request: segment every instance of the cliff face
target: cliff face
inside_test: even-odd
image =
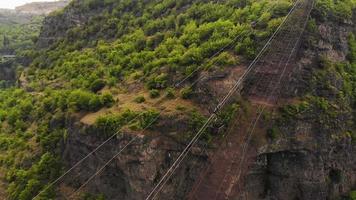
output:
[[[144,199],[154,187],[157,181],[168,169],[184,148],[186,144],[179,142],[176,138],[180,135],[186,134],[189,130],[187,119],[177,119],[177,117],[169,117],[150,129],[151,134],[145,134],[129,131],[122,133],[84,162],[68,176],[68,179],[64,181],[60,188],[66,188],[61,191],[64,196],[71,194],[78,185],[83,183],[132,140],[136,138],[134,142],[130,145],[103,170],[82,192],[87,192],[91,194],[103,194],[107,199],[118,200],[126,199],[129,200]],[[197,176],[207,160],[206,146],[199,144],[193,150],[186,160],[174,175],[175,178],[165,187],[160,197],[163,199],[184,199],[189,192]],[[67,166],[73,166],[78,160],[89,153],[104,141],[100,136],[102,133],[98,131],[93,127],[77,124],[72,126],[69,131],[69,137],[66,141],[62,155]],[[73,175],[77,178],[72,180]]]
[[[335,127],[327,130],[311,119],[315,118],[319,113],[310,113],[290,124],[286,124],[280,127],[283,133],[280,138],[259,148],[259,153],[255,163],[249,171],[244,180],[244,185],[236,199],[278,199],[282,200],[313,199],[336,199],[348,194],[354,188],[356,181],[356,143],[352,141],[351,137],[339,133],[347,130],[351,127],[343,123],[353,118],[350,113],[345,113],[337,118]],[[152,128],[158,132],[155,137],[140,134],[140,139],[132,145],[105,170],[86,190],[106,194],[109,199],[142,199],[153,187],[152,183],[163,173],[167,170],[184,146],[168,136],[173,133],[182,134],[187,131],[184,125],[175,130],[166,128],[181,121],[167,120],[160,123],[163,125]],[[348,34],[355,31],[354,21],[343,22],[327,21],[317,21],[317,29],[315,33],[305,32],[303,38],[296,69],[293,75],[293,89],[283,94],[289,98],[302,96],[311,91],[323,94],[325,98],[334,98],[329,92],[320,90],[316,91],[310,84],[314,71],[318,66],[318,60],[322,55],[336,62],[345,61],[349,52],[348,43]],[[184,199],[190,191],[193,184],[204,167],[209,165],[208,155],[216,150],[203,151],[204,147],[199,146],[194,149],[192,154],[174,176],[173,181],[169,183],[163,192],[162,199]],[[66,144],[66,148],[63,154],[68,166],[74,165],[77,159],[83,156],[102,142],[99,138],[83,136],[92,134],[79,133],[73,128],[71,135]],[[76,181],[82,182],[100,166],[126,144],[135,134],[127,133],[115,140],[104,150],[89,160],[86,169]],[[219,88],[211,86],[205,94],[206,87],[198,89],[202,97],[198,101],[213,105],[212,98],[219,96]],[[223,88],[229,88],[229,74],[238,73],[233,71],[229,73],[216,73],[209,78],[226,79],[227,83]],[[340,89],[340,79],[331,80],[334,87]]]
[[[294,200],[301,199],[336,199],[346,195],[351,190],[355,189],[356,175],[356,144],[348,132],[355,129],[350,123],[354,120],[352,110],[347,106],[339,106],[336,100],[334,105],[338,111],[333,118],[320,119],[324,111],[312,110],[301,114],[291,120],[278,124],[279,132],[279,137],[261,146],[256,146],[258,150],[258,155],[253,165],[245,176],[239,195],[234,199],[276,199],[280,200],[289,199]],[[125,150],[122,155],[117,158],[84,190],[94,194],[103,193],[109,199],[142,199],[148,194],[154,185],[174,161],[186,144],[174,138],[189,131],[187,119],[180,119],[175,116],[162,121],[146,134],[129,131],[119,136],[103,149],[92,156],[75,172],[76,179],[68,178],[61,186],[61,194],[65,196],[85,181],[133,138],[138,137],[136,141]],[[285,100],[296,100],[309,94],[332,101],[339,98],[339,93],[342,89],[343,78],[332,73],[326,75],[324,81],[330,83],[330,88],[324,89],[316,79],[319,72],[328,70],[319,66],[322,59],[327,59],[336,62],[345,62],[349,53],[348,37],[351,32],[355,33],[355,18],[350,21],[320,20],[317,14],[313,12],[313,19],[316,20],[314,29],[304,33],[301,48],[298,53],[298,59],[289,90],[284,93]],[[209,165],[209,156],[214,150],[200,144],[194,148],[188,158],[178,170],[173,180],[164,188],[161,199],[184,199],[190,190],[201,169]],[[91,126],[84,125],[78,121],[68,127],[68,137],[64,142],[61,154],[66,166],[73,166],[77,161],[103,142],[102,133]],[[61,39],[69,28],[75,27],[79,28],[87,23],[90,16],[102,12],[100,7],[93,9],[89,12],[83,12],[73,6],[60,15],[47,17],[37,44],[42,48],[48,47],[56,41]],[[223,80],[220,87],[211,85],[205,88],[197,86],[196,92],[202,96],[195,96],[194,101],[204,103],[209,110],[224,92],[223,90],[230,87],[234,76],[241,72],[228,69],[227,72],[217,72],[209,78]],[[351,100],[345,97],[349,105]]]
[[[258,161],[252,166],[241,190],[240,195],[237,199],[334,199],[346,199],[350,190],[354,190],[356,185],[356,144],[353,137],[347,132],[354,129],[352,112],[349,107],[344,110],[343,103],[335,103],[339,112],[333,120],[323,118],[323,121],[319,121],[323,111],[305,112],[291,122],[280,125],[281,136],[277,139],[259,149]],[[337,102],[338,94],[342,89],[344,80],[334,72],[327,73],[324,83],[329,83],[329,89],[323,88],[320,83],[317,87],[312,82],[319,78],[316,71],[325,70],[320,68],[320,59],[327,59],[335,63],[345,62],[349,54],[348,38],[350,33],[356,33],[355,24],[355,17],[352,21],[322,20],[314,10],[312,17],[316,20],[315,32],[306,31],[303,37],[302,45],[299,53],[299,57],[293,77],[293,88],[284,95],[289,96],[300,96],[312,94],[332,102]],[[349,98],[345,104],[349,104]]]
[[[45,18],[41,32],[37,42],[38,47],[43,48],[48,48],[57,41],[61,39],[66,35],[68,30],[72,28],[79,28],[87,23],[91,19],[98,15],[105,8],[101,7],[93,7],[89,9],[83,9],[83,1],[74,0],[71,6],[64,10],[64,12],[58,15],[49,16]]]

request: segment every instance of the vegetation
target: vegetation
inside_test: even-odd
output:
[[[150,90],[150,97],[152,98],[156,98],[160,96],[160,94],[159,90],[155,89],[151,89],[153,90]]]
[[[25,50],[29,50],[33,47],[40,30],[41,24],[44,17],[38,16],[22,16],[27,19],[25,21],[16,19],[11,19],[10,22],[0,22],[0,50],[5,50],[5,48],[10,51],[15,51],[19,53]],[[4,44],[9,44],[6,48]],[[28,17],[31,20],[27,20]],[[4,41],[7,40],[8,42]]]
[[[62,172],[60,151],[70,133],[71,122],[81,116],[99,111],[104,108],[109,109],[121,103],[116,101],[116,95],[113,91],[123,91],[132,92],[126,85],[131,84],[149,92],[151,99],[165,95],[165,99],[181,98],[190,99],[194,91],[189,87],[183,88],[180,94],[170,87],[178,80],[189,74],[193,75],[190,81],[194,81],[196,77],[194,73],[201,65],[203,70],[223,69],[253,58],[262,45],[281,22],[292,4],[292,0],[230,0],[209,2],[201,0],[192,1],[180,0],[124,1],[110,0],[84,0],[72,2],[70,6],[83,15],[94,10],[98,13],[89,17],[83,26],[70,28],[63,33],[63,38],[58,39],[52,46],[39,50],[30,50],[38,34],[40,24],[37,18],[27,26],[0,24],[0,32],[10,38],[10,47],[30,58],[31,63],[24,73],[26,81],[26,90],[19,87],[0,89],[0,168],[6,173],[7,193],[10,200],[29,200],[42,190]],[[332,77],[344,80],[341,92],[334,94],[334,99],[311,92],[301,104],[283,107],[281,123],[285,123],[301,117],[303,113],[318,113],[314,121],[324,125],[325,130],[335,125],[335,119],[345,111],[355,107],[356,47],[355,36],[349,35],[350,50],[349,62],[341,63],[333,63],[321,60],[321,68],[313,73],[314,80],[311,87],[333,92]],[[155,108],[144,110],[121,110],[109,115],[99,116],[93,126],[102,137],[107,137],[115,133],[122,127],[127,126],[135,130],[142,130],[147,128],[160,117]],[[320,15],[326,18],[330,17],[329,10],[346,19],[350,18],[350,9],[354,8],[354,0],[335,1],[319,0],[317,5]],[[190,132],[186,136],[196,133],[207,118],[196,110],[192,111],[182,106],[177,106],[189,119]],[[239,109],[239,105],[233,105],[220,114],[218,122],[227,125]],[[50,188],[41,195],[40,199],[56,199],[55,188]],[[214,58],[210,59],[218,50],[231,43],[231,47]],[[128,101],[144,104],[146,100],[144,96],[139,96]],[[52,19],[59,19],[64,16],[66,11],[51,14]],[[95,196],[87,195],[84,199],[104,199],[101,195]],[[211,139],[211,134],[204,134],[206,142]],[[275,137],[275,131],[271,129],[271,137]],[[235,38],[240,38],[233,44]],[[0,41],[5,38],[0,36]]]
[[[356,191],[351,191],[349,197],[350,195],[350,200],[356,200]]]
[[[142,103],[146,101],[144,96],[139,96],[137,97],[133,100],[137,103]]]
[[[356,61],[354,57],[356,50],[356,42],[355,37],[352,33],[349,37],[349,47],[350,49],[347,62],[333,62],[325,57],[321,56],[319,59],[319,64],[318,68],[314,69],[312,77],[309,84],[309,90],[303,98],[303,101],[297,104],[288,105],[280,109],[280,118],[276,121],[278,121],[279,126],[295,123],[300,120],[307,120],[313,124],[320,132],[333,134],[344,133],[353,140],[354,136],[354,129],[356,126],[355,112],[356,106]]]
[[[139,130],[145,129],[149,126],[153,124],[157,121],[159,114],[158,112],[154,110],[150,110],[143,112],[139,112],[139,113],[128,110],[125,111],[121,113],[103,116],[99,117],[96,121],[95,125],[98,130],[98,133],[102,134],[106,137],[108,137],[116,133],[119,129],[125,125],[130,125],[131,128],[136,129],[141,129]]]
[[[281,0],[277,2],[264,1],[250,1],[245,7],[234,1],[229,1],[218,3],[197,1],[193,3],[182,0],[177,1],[165,0],[161,2],[151,1],[147,2],[135,1],[130,3],[126,2],[92,0],[82,4],[78,2],[72,3],[84,10],[113,7],[97,17],[90,18],[87,26],[79,28],[72,28],[64,39],[60,40],[49,49],[36,54],[28,76],[34,84],[40,82],[48,87],[52,87],[53,80],[65,83],[65,87],[88,89],[95,92],[99,90],[106,84],[113,86],[129,80],[143,81],[148,89],[164,89],[168,86],[172,76],[178,78],[193,72],[200,64],[210,67],[222,67],[236,65],[239,57],[246,57],[252,58],[261,44],[273,31],[292,4],[287,0]],[[208,58],[220,49],[230,43],[237,35],[241,38],[231,53],[224,52],[214,60],[213,64]],[[251,23],[260,20],[259,26],[252,27]],[[86,38],[96,38],[90,41]],[[127,6],[130,10],[123,10]],[[111,37],[110,43],[106,40]]]
[[[325,19],[336,18],[339,20],[348,20],[352,18],[352,15],[353,11],[356,7],[356,2],[353,0],[341,0],[337,1],[327,0],[320,0],[316,1],[316,10],[321,18],[322,19],[327,20]]]

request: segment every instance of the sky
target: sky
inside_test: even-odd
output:
[[[54,1],[56,0],[0,0],[0,8],[4,8],[13,9],[17,6],[24,5],[22,4],[33,2]]]

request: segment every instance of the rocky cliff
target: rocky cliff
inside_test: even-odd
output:
[[[292,83],[294,87],[287,95],[292,96],[315,95],[333,103],[336,107],[332,118],[325,118],[323,110],[306,111],[299,114],[297,118],[293,118],[293,122],[278,122],[280,130],[280,137],[272,142],[259,148],[258,161],[251,167],[240,195],[235,199],[321,199],[348,199],[348,193],[356,188],[356,144],[354,136],[349,134],[355,131],[353,113],[348,106],[354,106],[348,96],[346,101],[338,101],[338,95],[342,90],[343,84],[347,81],[340,76],[337,71],[328,71],[322,79],[319,71],[327,70],[319,61],[325,59],[338,63],[347,62],[350,51],[348,39],[350,33],[356,33],[355,25],[356,18],[346,21],[333,18],[322,19],[316,9],[312,14],[312,20],[316,21],[313,30],[309,28],[304,34],[301,48],[299,52],[297,66]]]
[[[354,131],[352,111],[339,109],[333,121],[317,121],[322,114],[315,110],[304,113],[291,121],[280,123],[279,119],[275,119],[279,130],[279,137],[261,146],[255,146],[259,153],[243,181],[243,185],[234,199],[249,199],[253,200],[262,199],[296,200],[313,199],[339,199],[347,196],[350,191],[355,189],[356,179],[356,145],[348,131]],[[86,191],[106,194],[108,199],[142,199],[149,192],[157,178],[164,173],[185,145],[170,136],[177,134],[182,134],[187,131],[185,123],[176,119],[163,120],[159,125],[153,128],[155,135],[139,135],[140,139],[131,146],[119,157],[88,187]],[[315,9],[312,14],[311,23],[303,35],[295,70],[291,79],[292,89],[285,91],[284,100],[299,98],[311,94],[333,101],[337,93],[341,92],[343,80],[332,72],[325,77],[333,90],[316,88],[313,82],[317,77],[317,72],[324,69],[320,69],[320,59],[327,59],[337,63],[346,62],[349,52],[348,38],[350,33],[355,33],[355,19],[343,21],[337,19],[327,20],[322,20]],[[199,175],[200,170],[209,165],[209,156],[216,150],[198,145],[164,190],[161,199],[185,199]],[[73,128],[63,153],[64,159],[68,166],[74,165],[75,161],[96,147],[102,140],[96,137],[87,137],[87,130],[79,134],[78,128]],[[104,150],[89,160],[86,165],[88,170],[81,173],[76,181],[82,182],[112,155],[137,135],[129,132],[117,138]],[[220,96],[219,89],[229,87],[231,76],[240,72],[231,70],[231,72],[218,72],[210,74],[206,80],[225,79],[225,85],[211,85],[207,87],[204,82],[204,88],[196,88],[197,94],[202,94],[195,101],[209,105],[214,105],[215,100]],[[80,17],[69,10],[64,17],[67,22],[60,30],[65,29],[65,26],[79,26],[74,21]],[[173,124],[181,124],[181,126],[172,128]],[[68,183],[75,188],[75,182]],[[48,18],[47,24],[54,18]],[[351,103],[349,98],[346,104]]]
[[[251,60],[277,27],[292,5],[289,0],[273,1],[208,1],[204,0],[126,1],[75,0],[65,10],[46,17],[37,44],[37,51],[32,52],[33,61],[20,77],[23,88],[6,90],[1,94],[0,141],[6,147],[0,153],[6,191],[0,190],[11,199],[29,200],[40,192],[40,199],[74,199],[71,195],[79,188],[78,199],[125,199],[129,200],[144,199],[171,166],[193,136],[202,126],[219,101],[245,70]],[[269,199],[273,200],[332,199],[350,198],[349,192],[355,189],[355,103],[356,73],[355,69],[356,53],[355,17],[350,16],[345,6],[337,7],[336,12],[327,7],[336,2],[320,0],[323,4],[314,8],[306,30],[303,34],[293,71],[278,103],[273,105],[265,102],[255,102],[249,98],[248,83],[242,88],[208,128],[160,193],[159,199],[189,199],[191,193],[205,170],[215,164],[212,169],[225,169],[225,165],[233,163],[239,173],[233,174],[234,170],[221,171],[216,177],[236,176],[243,177],[229,186],[229,194],[225,195],[226,188],[207,187],[205,191],[220,191],[226,197],[210,196],[205,199]],[[255,133],[246,143],[244,139],[258,105],[263,103],[269,106],[263,113]],[[57,183],[50,185],[62,173],[98,147],[103,141],[109,141]],[[212,64],[211,57],[216,51],[230,43],[239,33],[245,33],[233,47],[215,57]],[[176,82],[195,71],[182,87],[175,88]],[[225,162],[213,161],[216,153],[225,158]],[[208,69],[201,72],[197,67],[202,65]],[[231,155],[242,161],[237,164]],[[110,135],[122,130],[109,140]],[[261,19],[261,25],[255,19]]]

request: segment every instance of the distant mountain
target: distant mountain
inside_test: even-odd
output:
[[[20,13],[31,14],[39,15],[48,14],[54,11],[62,8],[69,4],[70,0],[59,0],[61,1],[49,2],[34,2],[30,3],[20,6],[16,7],[15,10]]]

